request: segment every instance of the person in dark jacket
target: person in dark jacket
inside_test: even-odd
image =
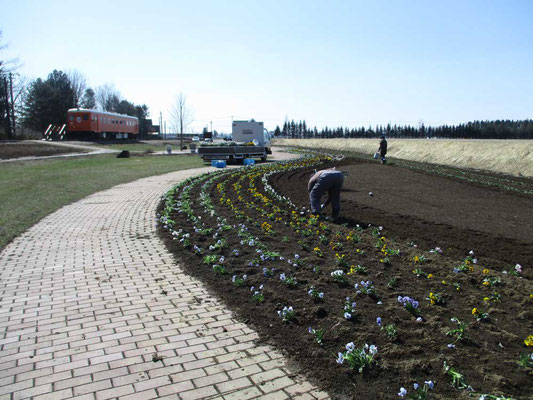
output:
[[[384,164],[385,164],[386,160],[385,155],[386,157],[387,149],[387,142],[385,138],[385,135],[382,135],[381,138],[380,144],[378,150],[379,154],[380,152],[381,163]]]
[[[340,194],[344,179],[344,175],[341,171],[337,171],[334,167],[330,169],[320,170],[311,177],[308,184],[308,189],[312,213],[316,215],[321,215],[321,210],[331,202],[332,212],[332,218],[334,221],[339,217],[340,209]],[[327,201],[321,206],[321,197],[327,193],[328,195]]]

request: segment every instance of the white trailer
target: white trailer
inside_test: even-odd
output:
[[[226,160],[230,161],[234,160],[241,161],[247,158],[259,158],[264,161],[267,159],[267,155],[271,153],[270,135],[264,128],[263,122],[258,122],[252,120],[248,121],[234,121],[232,125],[232,145],[214,145],[202,146],[198,148],[198,152],[204,161],[217,160]]]
[[[257,122],[253,120],[247,121],[234,121],[232,125],[232,140],[235,142],[242,142],[246,143],[253,142],[257,146],[261,146],[266,147],[270,149],[270,136],[268,132],[264,127],[263,122]]]

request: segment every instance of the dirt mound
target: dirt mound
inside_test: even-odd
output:
[[[41,143],[34,141],[29,141],[27,142],[8,142],[0,143],[0,159],[12,159],[26,157],[36,157],[51,156],[72,153],[82,153],[87,152],[87,150],[78,148],[56,145],[45,143]]]

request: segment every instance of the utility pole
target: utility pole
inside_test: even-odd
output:
[[[166,121],[164,121],[164,138],[166,141],[166,132],[167,134],[166,125]]]
[[[159,126],[160,132],[159,130],[159,135],[161,138],[161,134],[163,133],[163,127],[162,116],[162,112],[160,112],[159,121]]]
[[[13,136],[14,138],[16,135],[16,122],[14,106],[13,89],[13,80],[12,73],[9,74],[10,78],[10,88],[11,108],[11,112],[12,124],[11,124]]]

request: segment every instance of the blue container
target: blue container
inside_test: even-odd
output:
[[[226,161],[224,160],[212,160],[211,162],[211,166],[218,168],[225,168],[226,166]]]
[[[253,159],[247,158],[243,160],[243,165],[247,166],[248,165],[255,165],[255,160]]]

